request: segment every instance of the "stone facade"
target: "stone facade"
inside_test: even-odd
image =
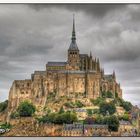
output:
[[[76,98],[75,96],[76,94],[80,94],[79,98],[91,98],[96,99],[96,98],[101,96],[101,92],[104,91],[110,91],[114,94],[114,98],[116,92],[118,93],[119,97],[122,97],[122,91],[119,84],[116,81],[115,71],[114,73],[110,75],[105,75],[103,69],[100,68],[100,63],[99,59],[93,57],[90,51],[90,55],[86,54],[80,54],[80,51],[76,43],[75,25],[73,19],[73,28],[71,42],[70,46],[68,50],[68,58],[66,62],[48,62],[46,65],[46,70],[44,71],[36,71],[31,75],[31,79],[25,80],[15,80],[13,83],[9,93],[9,105],[8,103],[9,112],[17,108],[18,104],[22,101],[27,99],[34,103],[37,106],[45,106],[45,105],[47,101],[47,97],[52,94],[56,94],[56,98],[60,96],[67,96],[71,98]]]

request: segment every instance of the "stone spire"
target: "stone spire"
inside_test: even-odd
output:
[[[77,44],[76,43],[76,39],[75,26],[75,18],[73,13],[73,24],[72,35],[71,40],[72,40],[70,45],[69,50],[79,50]]]
[[[76,40],[75,27],[75,18],[73,13],[73,25],[72,36],[71,40],[74,42]]]
[[[116,75],[114,69],[113,72],[113,78],[116,79]]]

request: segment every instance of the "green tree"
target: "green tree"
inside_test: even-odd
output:
[[[82,102],[78,101],[76,101],[75,104],[75,106],[79,108],[84,107],[84,104]]]
[[[62,106],[59,111],[59,115],[60,114],[65,112],[63,108],[63,106]]]
[[[96,99],[92,99],[90,100],[93,105],[98,105],[102,104],[105,100],[104,98],[99,97]]]
[[[106,97],[109,98],[113,98],[113,94],[109,91],[106,92]]]
[[[77,122],[78,120],[78,119],[75,113],[71,112],[66,112],[62,113],[61,114],[59,113],[51,113],[46,115],[41,118],[38,118],[38,121],[41,122],[46,123],[46,122],[50,123],[59,124],[64,124],[62,123],[70,124],[74,122]]]
[[[115,92],[115,98],[118,98],[118,94],[119,93]]]
[[[94,124],[95,122],[95,118],[91,117],[87,117],[84,121],[84,124]]]
[[[0,112],[6,111],[5,110],[8,106],[8,100],[5,101],[0,103]]]
[[[109,113],[111,115],[115,113],[116,112],[116,108],[114,103],[111,102],[109,103],[104,102],[100,104],[99,109],[101,114],[103,115],[107,115]]]
[[[132,104],[130,102],[126,101],[124,101],[122,105],[123,107],[126,111],[130,111],[132,108]]]
[[[108,129],[111,131],[118,131],[119,126],[119,122],[118,118],[114,115],[113,116],[107,117],[106,117],[105,121],[106,119],[106,124],[108,124]]]
[[[35,106],[31,103],[27,101],[23,101],[25,102],[21,102],[17,109],[18,112],[21,117],[25,117],[32,116],[32,113],[33,115],[36,109]]]
[[[93,114],[92,109],[87,109],[87,112],[88,116],[92,116]]]

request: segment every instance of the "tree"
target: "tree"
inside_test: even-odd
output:
[[[87,117],[84,121],[84,124],[94,124],[95,122],[95,118],[91,117]]]
[[[126,112],[125,114],[119,117],[119,120],[122,120],[129,121],[129,116]]]
[[[115,113],[116,112],[116,108],[114,103],[111,102],[109,103],[104,102],[100,104],[99,109],[101,114],[103,115],[107,115],[109,113],[111,115]]]
[[[5,101],[0,103],[0,112],[6,111],[5,110],[8,106],[8,100]]]
[[[43,118],[38,118],[38,121],[40,122],[47,123],[45,122],[49,123],[60,124],[67,123],[65,124],[70,124],[74,122],[77,122],[78,120],[76,114],[72,112],[66,112],[62,113],[61,114],[59,113],[51,113],[42,117]]]
[[[63,106],[62,106],[59,111],[59,115],[60,114],[65,112],[63,108]]]
[[[84,104],[82,102],[78,101],[76,101],[75,104],[75,106],[79,108],[84,107]]]
[[[88,116],[92,116],[93,112],[92,113],[92,109],[87,109],[87,112]]]
[[[108,129],[111,131],[118,131],[119,126],[119,122],[118,118],[114,115],[113,116],[107,117],[106,116],[105,122],[106,120],[106,124],[108,124]]]
[[[106,96],[108,98],[113,98],[113,94],[109,91],[107,91]]]
[[[122,105],[123,107],[126,111],[130,111],[132,108],[132,104],[130,102],[126,101],[124,101]]]
[[[118,98],[118,94],[119,93],[115,92],[115,98]]]
[[[32,116],[32,113],[33,115],[36,109],[35,106],[31,103],[27,101],[23,101],[25,102],[21,102],[17,109],[18,112],[21,117],[25,117]]]

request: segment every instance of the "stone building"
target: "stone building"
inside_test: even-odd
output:
[[[84,124],[78,123],[74,123],[72,124],[64,124],[61,133],[62,131],[62,136],[109,136],[108,125],[104,125],[92,124]]]
[[[36,71],[31,75],[31,79],[23,80],[15,80],[13,83],[9,93],[9,104],[8,106],[10,111],[16,109],[19,103],[24,100],[27,99],[34,103],[37,106],[45,106],[45,105],[47,101],[47,96],[54,95],[56,96],[56,98],[60,96],[67,96],[71,98],[76,98],[75,94],[77,94],[81,95],[78,97],[83,98],[91,98],[96,99],[96,98],[101,96],[101,92],[104,91],[110,91],[114,94],[114,98],[116,92],[118,93],[119,97],[122,97],[122,91],[119,84],[116,81],[115,71],[114,73],[110,75],[105,75],[103,70],[100,65],[100,60],[96,58],[93,57],[91,52],[90,51],[90,55],[86,54],[80,54],[80,51],[76,42],[75,24],[74,17],[73,20],[73,27],[72,34],[71,43],[68,49],[67,56],[67,60],[63,62],[48,62],[46,65],[46,70],[44,71]]]

